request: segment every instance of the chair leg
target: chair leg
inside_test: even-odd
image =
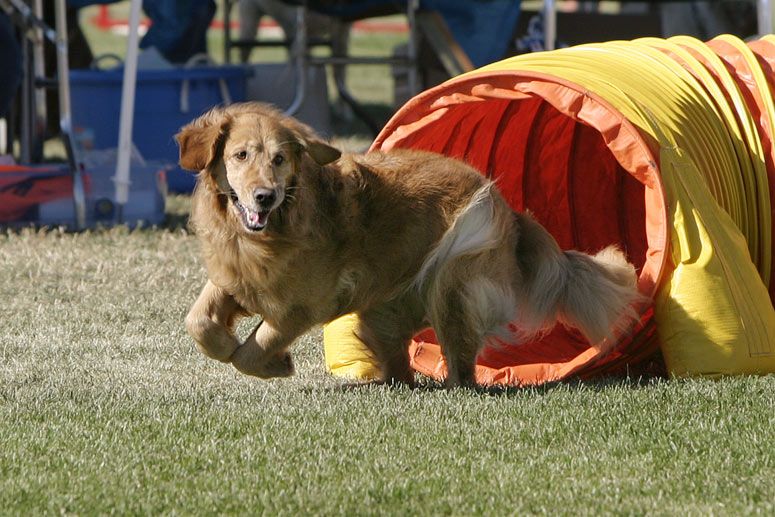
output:
[[[290,54],[290,60],[294,70],[296,86],[294,99],[285,111],[286,115],[295,115],[301,108],[307,93],[308,83],[307,69],[310,64],[325,63],[343,67],[349,64],[357,64],[357,59],[348,64],[348,57],[345,49],[332,48],[334,59],[329,60],[309,57],[309,42],[307,20],[308,2],[304,1],[301,6],[296,8],[296,32]],[[419,8],[419,0],[408,0],[406,14],[409,27],[409,35],[407,63],[409,67],[409,86],[412,94],[418,94],[420,89],[418,65],[417,61],[418,53],[418,26],[416,22],[416,13]],[[376,136],[380,129],[379,125],[350,93],[346,86],[343,73],[335,73],[334,78],[338,94],[341,100],[348,105],[354,114],[365,123],[371,133]]]
[[[407,46],[408,62],[408,83],[409,89],[412,95],[418,94],[420,90],[418,67],[419,42],[418,37],[418,27],[416,19],[416,13],[419,8],[419,0],[409,0],[407,4],[407,17],[409,32],[409,37]]]
[[[357,117],[362,120],[372,134],[376,137],[380,130],[379,126],[357,100],[352,96],[344,83],[343,78],[337,78],[336,85],[339,97],[346,103]]]
[[[230,28],[231,18],[232,0],[224,0],[223,5],[224,38],[224,63],[229,64],[231,63],[231,30]]]
[[[300,109],[306,97],[307,79],[307,45],[308,37],[307,32],[308,30],[306,17],[307,11],[306,1],[302,6],[296,8],[296,32],[291,50],[291,61],[295,70],[296,81],[296,89],[295,96],[291,104],[285,111],[285,115],[295,115]]]

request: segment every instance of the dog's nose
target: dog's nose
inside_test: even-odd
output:
[[[264,208],[268,208],[272,207],[276,199],[276,194],[275,190],[271,189],[261,188],[257,188],[254,192],[254,197],[259,207]]]

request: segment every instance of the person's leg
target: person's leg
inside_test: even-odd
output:
[[[167,59],[172,62],[181,62],[177,48],[183,37],[191,15],[184,9],[181,9],[181,0],[143,0],[143,10],[151,21],[151,25],[139,44],[142,49],[154,47]]]
[[[256,39],[260,22],[265,13],[259,4],[256,0],[239,0],[238,5],[239,35],[239,39],[243,41],[251,41]],[[243,63],[248,62],[252,49],[250,48],[240,48],[240,56]]]
[[[195,54],[207,54],[207,33],[216,11],[216,3],[212,0],[182,0],[187,5],[186,9],[190,12],[189,22],[178,50],[186,57],[181,61],[186,61]]]

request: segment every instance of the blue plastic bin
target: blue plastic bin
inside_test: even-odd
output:
[[[167,70],[139,70],[137,76],[133,131],[133,141],[145,159],[165,161],[176,164],[178,160],[178,151],[174,136],[180,128],[213,106],[229,101],[235,102],[245,100],[245,79],[252,73],[249,68],[238,66],[205,66]],[[118,139],[123,69],[110,70],[74,70],[70,72],[73,123],[75,137],[84,147],[98,149],[115,148],[118,144]],[[168,172],[167,177],[170,192],[191,192],[195,182],[194,175],[177,168]],[[228,93],[228,98],[224,98],[221,86],[223,82]]]

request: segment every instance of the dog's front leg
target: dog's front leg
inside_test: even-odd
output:
[[[200,352],[209,357],[224,362],[229,362],[231,356],[240,344],[233,332],[234,326],[238,318],[247,314],[232,296],[208,280],[200,295],[186,317],[185,322],[187,331],[194,339]]]
[[[263,321],[255,329],[245,342],[235,351],[230,360],[235,367],[242,373],[262,378],[285,377],[293,375],[294,371],[293,361],[287,349],[293,342],[307,327],[297,324],[284,326],[281,331],[274,327],[269,322]]]

